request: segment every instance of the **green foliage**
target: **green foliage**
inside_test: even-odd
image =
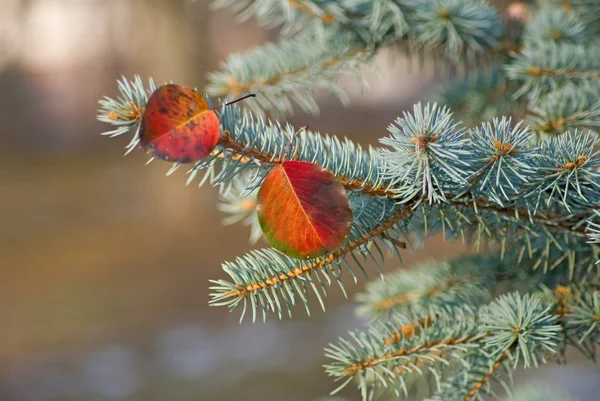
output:
[[[532,130],[534,130],[539,134],[558,135],[563,133],[568,130],[580,129],[584,130],[597,129],[600,125],[600,87],[590,87],[583,85],[567,85],[562,88],[552,91],[547,94],[542,96],[538,101],[530,106],[530,110],[531,114],[527,120]]]
[[[360,65],[368,61],[370,54],[356,45],[355,38],[350,34],[336,35],[332,30],[324,33],[311,35],[307,34],[284,40],[276,44],[270,43],[244,54],[231,54],[223,66],[223,70],[209,74],[210,84],[206,87],[208,94],[230,98],[237,97],[244,93],[253,92],[257,94],[256,98],[246,103],[257,116],[268,110],[284,115],[292,113],[295,104],[305,111],[316,113],[318,108],[313,96],[313,91],[317,88],[324,88],[336,94],[344,103],[348,103],[347,96],[337,82],[343,74],[358,74]]]
[[[522,297],[517,294],[507,294],[500,297],[482,310],[480,319],[482,331],[490,334],[483,341],[483,349],[494,358],[499,358],[508,351],[515,367],[522,360],[525,369],[531,365],[537,366],[539,361],[545,361],[544,354],[548,351],[552,351],[557,345],[561,328],[557,323],[557,317],[550,313],[550,307],[542,304],[539,299],[526,295]]]
[[[386,275],[384,281],[375,281],[368,283],[365,294],[361,294],[356,298],[360,305],[357,309],[358,314],[371,320],[385,320],[391,316],[400,313],[413,319],[417,319],[423,316],[443,314],[448,308],[454,308],[465,304],[475,306],[490,302],[493,293],[500,281],[501,277],[510,273],[501,271],[504,265],[496,255],[485,258],[478,256],[467,257],[439,262],[431,262],[422,264],[411,270],[402,270],[392,274]]]
[[[506,391],[513,400],[535,400],[544,393],[528,389],[510,396],[512,374],[520,367],[532,368],[549,361],[564,361],[570,347],[595,361],[600,333],[600,145],[597,130],[600,125],[600,3],[594,0],[554,0],[515,9],[505,18],[505,33],[499,11],[485,1],[473,0],[242,0],[217,0],[217,7],[230,7],[242,18],[255,18],[266,26],[282,28],[279,41],[228,58],[220,71],[211,74],[207,91],[223,100],[251,92],[258,94],[242,108],[237,105],[217,108],[222,133],[218,145],[208,158],[189,166],[187,182],[208,183],[220,189],[219,209],[227,214],[226,223],[242,222],[251,228],[253,242],[262,236],[256,216],[256,194],[267,173],[287,159],[320,164],[344,186],[353,216],[350,235],[339,249],[318,258],[299,260],[271,248],[257,249],[222,265],[227,278],[212,280],[211,305],[241,310],[241,317],[291,316],[295,306],[303,306],[308,314],[314,296],[325,310],[327,293],[334,283],[345,293],[343,282],[366,276],[371,261],[376,267],[391,254],[398,256],[421,245],[426,237],[439,234],[447,241],[460,240],[470,245],[477,254],[403,268],[367,285],[366,292],[358,296],[358,313],[371,322],[367,331],[356,331],[328,347],[326,372],[338,382],[340,389],[355,381],[364,400],[389,391],[402,398],[418,379],[428,382],[433,400],[461,401],[484,400],[484,393],[498,398]],[[437,103],[420,103],[391,122],[380,146],[364,148],[346,139],[293,127],[265,117],[290,115],[296,107],[316,113],[314,88],[326,88],[346,100],[338,79],[345,74],[358,74],[382,48],[401,48],[409,55],[426,56],[448,75],[447,81],[434,97]],[[114,126],[105,135],[118,136],[133,131],[127,152],[138,146],[140,121],[149,95],[157,88],[151,79],[147,88],[138,76],[133,81],[119,80],[119,97],[102,99],[98,119]],[[182,167],[174,163],[168,173]]]
[[[520,55],[515,56],[514,61],[507,67],[508,77],[518,81],[522,81],[522,87],[516,92],[517,96],[525,94],[532,100],[536,100],[541,94],[558,89],[567,84],[573,84],[588,85],[596,87],[600,70],[600,46],[588,46],[542,42],[535,46],[524,48]]]
[[[214,3],[218,7],[232,7],[243,20],[254,16],[267,27],[282,26],[282,39],[277,43],[270,43],[246,53],[231,55],[220,71],[210,74],[207,90],[211,95],[232,98],[243,92],[253,92],[261,95],[248,104],[256,114],[268,111],[283,116],[292,112],[294,103],[306,111],[316,113],[318,108],[313,95],[314,88],[325,88],[347,101],[344,93],[337,83],[339,77],[346,73],[360,73],[358,67],[368,63],[380,48],[393,45],[402,47],[413,53],[425,54],[438,58],[441,69],[450,65],[480,58],[497,45],[502,29],[497,11],[482,0],[440,0],[428,1],[384,0],[311,0],[292,1],[270,0],[218,0]]]
[[[381,157],[384,162],[382,167],[383,175],[390,180],[392,185],[398,187],[394,191],[399,202],[408,202],[421,194],[426,195],[426,200],[430,203],[436,203],[447,200],[445,190],[451,190],[458,185],[467,183],[466,178],[468,162],[462,159],[467,156],[467,142],[464,129],[452,119],[452,115],[449,110],[428,104],[423,106],[419,104],[415,106],[412,114],[404,113],[404,118],[399,118],[388,129],[392,135],[388,138],[379,139],[381,143],[392,148],[391,150],[381,149]]]
[[[588,33],[588,25],[575,13],[568,11],[563,8],[544,4],[539,11],[526,26],[523,39],[527,45],[534,45],[538,42],[573,43],[573,44],[586,43]]]

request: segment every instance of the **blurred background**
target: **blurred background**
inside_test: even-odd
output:
[[[332,289],[326,314],[313,306],[311,319],[298,307],[293,320],[278,321],[273,317],[265,324],[238,323],[239,313],[208,307],[208,279],[226,278],[219,265],[249,250],[247,229],[241,226],[224,227],[219,223],[224,216],[216,210],[217,190],[184,186],[183,170],[167,179],[167,163],[145,164],[147,157],[140,151],[123,158],[127,137],[110,140],[98,134],[108,128],[95,120],[99,98],[117,95],[116,78],[137,75],[203,88],[207,72],[217,69],[228,53],[249,48],[276,36],[251,22],[239,24],[229,11],[211,11],[207,0],[0,0],[0,296],[0,401],[106,400],[151,401],[216,400],[319,400],[335,387],[322,370],[324,347],[339,336],[365,325],[354,317],[352,301],[345,301],[340,292]],[[410,72],[401,56],[382,53],[369,73],[370,89],[366,92],[354,81],[347,82],[353,105],[347,110],[328,94],[320,94],[321,116],[295,115],[289,122],[352,138],[364,145],[374,144],[397,115],[425,96],[436,80],[428,68]],[[581,400],[599,400],[598,369],[588,363],[575,361],[566,367],[548,366],[516,377],[517,382],[549,383]],[[417,253],[405,256],[403,267],[419,260],[457,255],[467,251],[462,245],[445,243],[434,237]],[[357,285],[346,282],[350,295],[364,288],[364,280]],[[348,400],[360,399],[353,385],[343,395]],[[399,260],[389,259],[383,267],[387,272],[399,266]]]

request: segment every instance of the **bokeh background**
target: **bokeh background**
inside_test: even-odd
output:
[[[108,128],[96,121],[97,102],[103,95],[116,96],[116,78],[136,75],[203,88],[207,72],[217,69],[228,53],[249,48],[276,36],[250,22],[240,24],[229,11],[211,11],[207,0],[0,0],[0,401],[117,400],[132,401],[319,400],[335,387],[323,371],[323,347],[350,329],[365,327],[354,315],[352,303],[332,288],[325,314],[314,303],[310,318],[298,307],[293,320],[278,321],[273,317],[265,324],[238,323],[238,313],[229,314],[225,308],[208,308],[208,280],[225,277],[219,264],[249,250],[247,229],[240,226],[222,227],[223,216],[216,210],[217,192],[214,188],[185,187],[183,171],[167,178],[168,165],[157,162],[145,167],[146,156],[141,151],[122,157],[128,138],[107,139],[98,134]],[[394,118],[426,95],[436,81],[429,66],[411,72],[402,56],[383,53],[368,73],[369,91],[350,79],[346,82],[353,106],[345,108],[327,93],[320,94],[321,116],[294,115],[290,122],[354,139],[365,145],[374,144]],[[551,366],[517,375],[517,382],[550,384],[582,401],[600,400],[599,370],[588,362],[575,362],[566,367]],[[428,258],[440,258],[468,252],[464,246],[431,238],[417,253],[405,255],[403,266]],[[387,272],[401,265],[399,260],[390,259],[382,266]],[[343,399],[359,400],[356,390],[350,386]],[[362,289],[364,284],[346,283],[350,295]]]

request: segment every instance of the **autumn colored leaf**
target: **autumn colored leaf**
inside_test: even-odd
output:
[[[207,102],[199,92],[173,84],[168,84],[160,87],[151,95],[144,112],[140,129],[140,139],[142,147],[150,154],[159,159],[183,163],[197,162],[208,156],[218,143],[220,134],[220,123],[215,111],[209,108]]]
[[[298,161],[287,161],[273,169],[268,173],[259,191],[257,210],[260,224],[266,237],[273,247],[293,257],[300,258],[313,258],[334,250],[340,247],[348,236],[353,218],[344,187],[336,179],[332,174],[320,166],[313,163]]]

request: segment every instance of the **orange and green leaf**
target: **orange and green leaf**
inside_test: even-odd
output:
[[[160,87],[150,96],[144,112],[140,129],[140,141],[143,148],[154,157],[164,160],[182,163],[196,162],[208,156],[218,143],[220,134],[220,125],[219,120],[215,112],[209,108],[207,102],[199,92],[178,85],[171,84]]]
[[[320,166],[313,163],[298,161],[287,161],[269,171],[258,193],[258,215],[260,224],[266,237],[273,247],[293,257],[300,258],[313,258],[335,250],[341,246],[348,236],[353,218],[344,187],[332,174]]]

